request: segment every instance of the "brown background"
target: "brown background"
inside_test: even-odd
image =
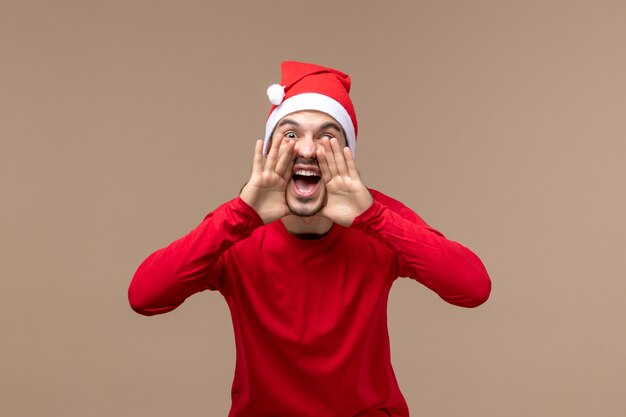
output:
[[[482,256],[495,286],[490,301],[475,311],[452,307],[415,282],[399,279],[392,292],[389,310],[393,360],[400,384],[414,416],[626,416],[625,269],[626,3],[622,1],[456,1],[374,2],[40,1],[0,0],[0,167],[1,171],[0,416],[226,416],[234,363],[234,346],[228,310],[218,293],[197,294],[172,313],[150,319],[134,314],[127,305],[126,288],[135,269],[147,254],[189,231],[213,208],[236,195],[248,174],[254,140],[261,136],[268,109],[265,87],[279,80],[279,63],[284,59],[309,61],[339,68],[353,76],[353,96],[361,123],[357,159],[366,183],[405,202],[453,240],[460,241]]]

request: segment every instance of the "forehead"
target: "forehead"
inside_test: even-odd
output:
[[[336,124],[342,133],[343,133],[341,126],[334,118],[327,114],[319,111],[307,110],[303,110],[297,112],[291,113],[280,119],[277,125],[279,127],[288,122],[293,122],[304,128],[316,129],[323,125]]]

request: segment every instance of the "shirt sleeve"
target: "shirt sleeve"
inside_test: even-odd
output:
[[[393,210],[376,199],[371,207],[355,219],[352,226],[364,231],[384,244],[397,254],[400,276],[412,278],[434,291],[444,300],[455,305],[467,307],[475,307],[483,303],[488,299],[491,289],[491,280],[482,262],[477,255],[459,243],[447,239],[443,234],[432,228],[410,209],[398,202]]]
[[[152,315],[164,313],[173,310],[192,294],[208,289],[219,290],[222,282],[223,261],[222,256],[232,245],[248,236],[263,223],[257,213],[238,197],[221,206],[206,216],[202,222],[188,234],[167,246],[153,253],[142,262],[131,281],[128,291],[128,296],[131,307],[137,312],[144,315]]]

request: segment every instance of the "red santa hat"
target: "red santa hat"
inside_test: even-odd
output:
[[[323,112],[334,118],[343,128],[348,145],[354,156],[358,129],[356,116],[352,102],[349,96],[351,81],[349,75],[337,70],[312,64],[289,61],[284,61],[281,66],[282,77],[280,84],[273,84],[267,89],[267,94],[272,105],[266,124],[266,129],[263,152],[267,152],[272,134],[278,122],[286,115],[303,110],[314,110]]]

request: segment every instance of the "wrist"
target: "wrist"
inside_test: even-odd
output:
[[[285,205],[278,204],[274,202],[272,196],[260,195],[248,187],[244,186],[239,196],[242,201],[254,211],[264,224],[270,223],[286,215],[287,213],[287,209]]]
[[[373,197],[367,188],[365,188],[365,191],[363,195],[360,199],[360,203],[357,210],[358,212],[355,217],[359,216],[368,210],[372,206],[374,202],[374,198]]]

